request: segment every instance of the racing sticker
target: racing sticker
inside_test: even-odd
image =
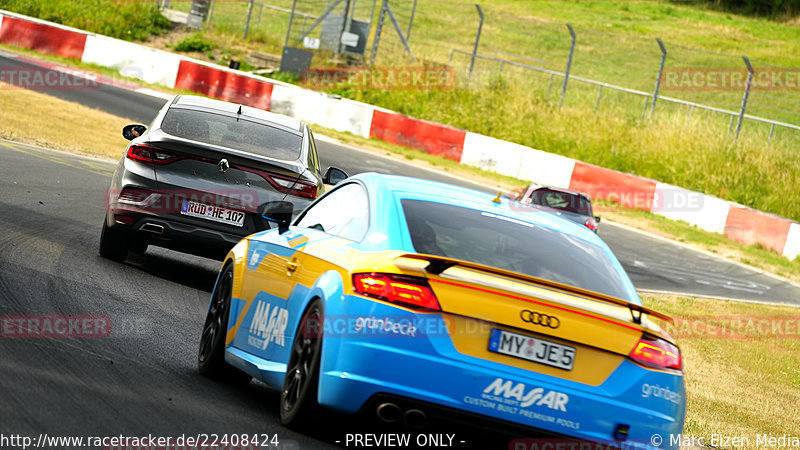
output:
[[[552,416],[545,413],[550,411],[559,412],[567,412],[567,406],[570,397],[564,393],[539,387],[532,387],[520,382],[515,382],[501,378],[497,378],[484,389],[479,397],[464,396],[463,400],[466,404],[495,410],[502,413],[513,414],[540,421],[551,423],[575,430],[580,429],[580,423]]]
[[[288,318],[289,314],[287,309],[259,300],[252,318],[249,331],[248,343],[253,346],[265,350],[272,342],[282,347],[285,345],[285,333],[288,322]]]

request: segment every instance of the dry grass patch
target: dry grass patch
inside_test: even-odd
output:
[[[750,304],[677,296],[645,295],[644,303],[677,318],[677,326],[672,328],[683,354],[687,395],[687,418],[684,434],[703,438],[705,443],[711,443],[712,434],[747,437],[752,448],[756,447],[757,437],[764,434],[777,437],[786,434],[800,436],[800,309],[791,307]],[[759,322],[769,324],[769,328],[758,329]],[[711,335],[709,325],[714,325],[717,335]],[[778,332],[773,332],[773,324],[781,324]]]
[[[0,110],[0,137],[50,148],[65,150],[86,154],[103,156],[116,159],[120,156],[127,141],[121,135],[122,127],[136,121],[119,117],[74,103],[59,99],[46,94],[28,90],[13,88],[6,84],[0,82],[0,102],[3,106]]]

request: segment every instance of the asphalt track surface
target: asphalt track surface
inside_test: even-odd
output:
[[[3,336],[0,342],[0,439],[15,434],[38,438],[41,432],[52,436],[177,436],[218,433],[277,434],[283,449],[334,448],[329,442],[344,440],[356,421],[332,415],[331,423],[310,434],[299,434],[281,427],[278,415],[278,393],[256,382],[240,388],[208,380],[195,373],[196,353],[205,312],[219,262],[154,248],[121,264],[99,258],[97,251],[105,195],[113,169],[113,163],[0,140],[0,316],[40,314],[106,315],[112,323],[110,337],[91,339],[19,339]],[[603,223],[600,232],[626,268],[639,289],[664,290],[798,305],[800,289],[788,283],[667,242]],[[367,170],[431,178],[477,188],[482,186],[423,169],[404,162],[321,140],[318,144],[322,164],[340,167],[352,174]],[[125,89],[105,85],[95,90],[44,91],[68,100],[147,123],[165,101]],[[460,447],[483,448],[467,431],[459,430],[456,440],[466,440]],[[0,55],[0,67],[26,64]]]

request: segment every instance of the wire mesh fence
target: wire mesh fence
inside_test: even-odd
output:
[[[316,43],[322,51],[335,51],[326,35],[333,30],[344,30],[343,21],[361,24],[360,48],[361,62],[380,67],[419,64],[446,64],[454,69],[460,86],[480,87],[499,79],[525,86],[528,91],[567,106],[590,106],[599,112],[623,111],[638,117],[683,114],[687,122],[710,121],[722,132],[735,136],[741,118],[745,131],[771,142],[776,139],[790,139],[800,143],[799,77],[800,71],[753,59],[753,79],[745,111],[742,107],[749,74],[741,55],[717,53],[690,48],[663,41],[663,51],[656,38],[633,36],[636,25],[617,25],[623,32],[574,27],[574,44],[568,25],[518,15],[497,4],[482,7],[484,18],[476,53],[475,44],[481,19],[474,3],[440,0],[212,0],[208,23],[217,29],[261,43],[266,51],[279,54],[284,45],[303,48]],[[189,12],[191,1],[172,2],[171,7]]]

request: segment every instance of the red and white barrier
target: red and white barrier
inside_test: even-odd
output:
[[[3,12],[6,16],[0,29],[0,43],[35,50],[45,54],[56,55],[73,59],[81,59],[84,50],[87,34],[80,31],[39,20],[8,15]]]
[[[86,63],[91,63],[106,67],[117,69],[122,75],[143,80],[148,83],[166,86],[174,86],[175,84],[181,59],[179,55],[108,37],[88,34],[81,60]]]
[[[396,144],[418,149],[468,165],[541,184],[573,189],[584,192],[595,198],[614,200],[624,206],[649,211],[676,220],[682,220],[705,230],[723,234],[745,244],[759,243],[794,260],[800,253],[800,224],[710,196],[634,175],[600,167],[562,156],[400,114],[370,105],[339,98],[258,76],[139,45],[0,10],[0,43],[21,47],[115,68],[125,75],[170,88],[185,89],[211,97],[283,113],[322,126],[364,137],[372,137]]]
[[[462,155],[460,162],[464,164],[525,180],[531,180],[541,184],[565,188],[569,187],[575,160],[563,156],[545,152],[517,144],[474,133],[466,132]]]
[[[375,108],[370,129],[370,136],[388,142],[425,151],[425,152],[457,161],[461,160],[466,131],[451,127],[410,117],[393,112]]]
[[[664,216],[673,220],[681,220],[704,230],[716,233],[724,233],[726,223],[730,207],[730,203],[715,197],[659,182],[656,186],[651,212]]]
[[[789,259],[793,260],[799,256],[800,256],[800,224],[796,223],[792,223],[787,238],[782,254]]]
[[[792,222],[788,220],[775,215],[765,213],[732,203],[727,219],[724,234],[734,240],[747,244],[754,244],[759,243],[768,248],[783,254]]]
[[[331,96],[327,94],[290,85],[276,84],[273,88],[272,93],[271,110],[283,114],[339,131],[348,132],[365,138],[369,138],[374,108],[369,105],[349,100]]]
[[[230,70],[219,66],[191,60],[184,59],[180,62],[174,87],[199,93],[211,98],[238,103],[248,106],[269,110],[270,106],[273,84],[261,77],[254,76],[238,71]]]

